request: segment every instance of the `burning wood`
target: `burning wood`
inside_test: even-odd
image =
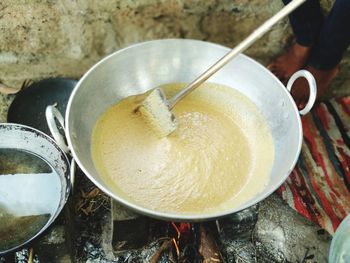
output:
[[[181,233],[179,229],[175,223],[173,222],[171,223],[175,230],[176,230],[177,234],[177,239],[180,239]]]
[[[176,231],[176,235],[173,239],[172,237],[173,246],[175,250],[178,260],[178,262],[187,262],[186,259],[186,250],[188,246],[197,246],[193,243],[195,243],[193,229],[191,229],[191,224],[189,223],[181,223],[178,225],[172,222],[173,229]]]
[[[212,231],[217,231],[211,228],[211,225],[206,224],[186,223],[168,223],[158,222],[155,226],[158,231],[154,232],[152,225],[150,226],[151,232],[159,237],[153,242],[155,242],[152,246],[154,250],[149,254],[147,256],[147,262],[156,263],[160,262],[183,263],[217,263],[224,262],[215,240],[216,234]]]
[[[174,255],[176,251],[177,258],[177,262],[182,263],[203,262],[202,257],[198,251],[199,247],[199,224],[183,223],[178,224],[176,223],[170,223],[173,227],[173,234],[171,235],[173,243],[173,249]]]
[[[150,263],[157,263],[159,260],[163,252],[164,252],[170,249],[171,247],[171,241],[169,240],[165,240],[167,241],[164,241],[158,251],[154,254],[150,260]]]
[[[174,239],[176,238],[173,238],[171,239],[174,245],[176,252],[178,258],[180,255],[180,250],[176,240]]]
[[[33,263],[33,248],[30,248],[28,260],[28,263]]]

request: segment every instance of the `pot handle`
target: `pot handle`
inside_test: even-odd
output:
[[[70,153],[69,147],[68,146],[64,138],[60,132],[57,126],[56,121],[57,120],[61,126],[61,127],[65,132],[64,125],[64,118],[54,105],[50,105],[46,107],[46,109],[45,114],[48,126],[51,133],[58,146],[66,153]]]
[[[47,123],[50,131],[54,139],[57,144],[66,154],[70,154],[70,150],[63,135],[62,135],[57,126],[56,119],[65,133],[64,119],[62,115],[58,110],[55,105],[50,105],[46,107],[46,109],[45,114]],[[73,188],[75,179],[76,163],[74,159],[73,157],[70,166],[70,178],[69,178],[71,185],[71,191],[73,194]]]
[[[316,99],[317,91],[317,87],[315,79],[311,73],[309,71],[305,70],[299,70],[292,75],[287,84],[287,89],[290,93],[294,83],[298,78],[303,77],[307,80],[309,87],[310,95],[307,103],[303,109],[299,111],[300,115],[305,115],[310,111],[314,104]]]

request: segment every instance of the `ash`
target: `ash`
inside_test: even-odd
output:
[[[15,262],[18,263],[28,263],[29,261],[29,250],[26,248],[16,252],[15,255]],[[35,255],[34,254],[33,259],[31,262],[36,263],[40,263],[39,259],[37,255]],[[5,263],[5,260],[4,261]]]
[[[159,250],[160,246],[160,242],[154,241],[150,245],[145,247],[141,249],[130,250],[122,252],[117,252],[113,259],[107,259],[107,258],[102,249],[102,248],[95,246],[87,241],[84,247],[84,251],[86,254],[86,262],[89,263],[138,263],[149,262],[152,256]],[[164,253],[158,260],[159,263],[169,263],[169,257]]]

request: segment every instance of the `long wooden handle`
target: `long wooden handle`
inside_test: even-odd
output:
[[[294,0],[269,19],[253,32],[238,45],[227,54],[219,60],[207,70],[202,74],[198,77],[185,88],[168,101],[170,108],[174,107],[175,104],[185,96],[195,89],[225,65],[235,57],[253,44],[257,40],[263,35],[274,25],[279,21],[285,17],[307,0]]]

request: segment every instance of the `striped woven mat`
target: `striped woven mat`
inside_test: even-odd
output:
[[[296,166],[292,173],[283,185],[277,191],[288,204],[302,215],[319,225],[330,233],[333,234],[342,220],[350,211],[350,101],[350,97],[343,97],[318,104],[309,114],[302,118],[302,122],[304,135],[304,140],[300,157]]]

